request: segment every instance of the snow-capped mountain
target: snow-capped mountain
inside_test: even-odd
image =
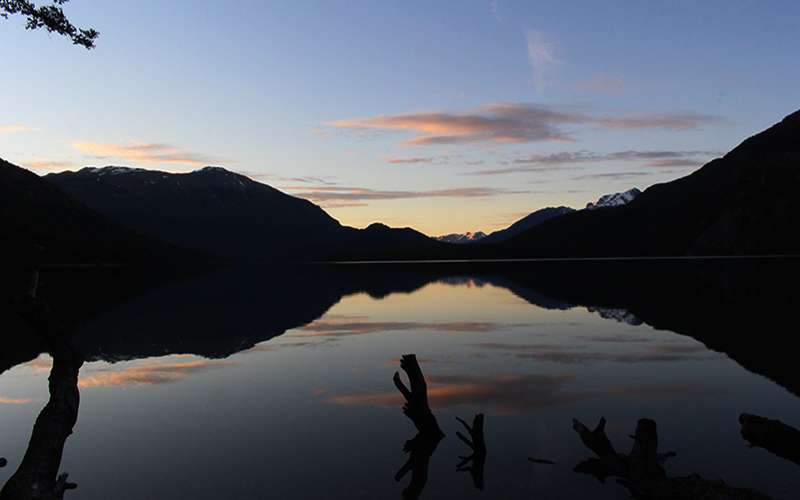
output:
[[[454,233],[435,237],[436,240],[448,243],[461,244],[472,243],[481,240],[487,236],[485,232],[479,231],[473,233],[469,232],[461,234],[462,233]]]
[[[589,202],[586,207],[586,209],[591,210],[607,207],[611,207],[624,205],[630,202],[642,193],[638,188],[633,188],[627,191],[603,195],[595,202]]]

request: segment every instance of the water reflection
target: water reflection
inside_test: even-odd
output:
[[[681,456],[703,446],[700,438],[710,423],[732,421],[741,407],[737,390],[752,399],[768,382],[742,376],[720,351],[795,392],[800,386],[793,354],[782,340],[799,300],[775,285],[800,276],[793,262],[719,264],[664,263],[646,268],[638,265],[500,266],[307,266],[299,269],[229,269],[148,289],[84,314],[74,336],[65,329],[59,338],[72,341],[88,362],[78,380],[61,349],[44,337],[30,334],[48,327],[47,316],[26,310],[1,311],[9,348],[0,352],[0,372],[47,352],[54,358],[52,365],[39,360],[26,366],[51,372],[49,402],[34,426],[34,436],[44,435],[38,421],[52,421],[57,409],[59,422],[71,431],[76,417],[78,387],[96,401],[83,419],[102,424],[79,428],[70,448],[81,468],[67,461],[65,467],[83,480],[100,462],[89,457],[106,431],[101,416],[111,405],[138,405],[129,420],[182,435],[181,427],[205,433],[205,427],[222,422],[202,439],[139,447],[159,459],[182,445],[188,450],[185,467],[171,458],[170,467],[198,469],[198,449],[225,448],[234,471],[225,465],[205,467],[208,486],[232,474],[241,482],[230,498],[246,498],[248,477],[263,478],[288,498],[325,497],[324,486],[349,484],[359,472],[341,469],[354,459],[377,478],[406,432],[395,427],[385,409],[404,404],[417,434],[405,441],[406,463],[396,472],[406,498],[466,497],[485,488],[492,495],[515,497],[532,440],[538,446],[533,460],[545,490],[597,498],[618,498],[612,488],[589,490],[588,485],[565,476],[576,452],[560,425],[573,414],[615,413],[617,423],[628,415],[670,413],[664,417],[670,443],[682,444]],[[714,482],[670,477],[655,467],[643,476],[596,456],[580,470],[626,481],[626,489],[655,497]],[[752,444],[798,464],[800,454],[792,434],[750,416],[741,422],[742,435]],[[703,476],[736,478],[748,487],[751,480],[726,471],[748,467],[743,463],[729,464],[726,452],[740,438],[723,422],[703,455]],[[340,449],[342,440],[354,449],[328,458],[344,465],[318,486],[292,475],[307,463],[304,453],[311,449]],[[21,463],[5,487],[24,487],[27,463],[45,462],[32,437],[26,452],[0,450],[15,464]],[[385,383],[386,361],[413,348],[425,356],[399,361],[410,382]],[[67,431],[51,434],[50,450],[58,451],[45,473],[51,491],[59,487],[57,477]],[[42,398],[1,387],[0,406],[23,407]],[[776,399],[767,411],[791,421],[787,399]],[[707,420],[693,430],[692,415],[683,408],[701,406]],[[361,495],[386,497],[387,489],[367,481]],[[457,434],[454,417],[475,415]],[[167,416],[164,421],[147,410],[154,400]],[[128,443],[148,434],[140,430],[118,438]],[[129,475],[147,475],[148,465],[137,464]],[[635,453],[615,454],[628,468]],[[186,494],[195,498],[209,498],[199,486]],[[281,463],[268,451],[283,443]],[[179,474],[170,486],[178,487],[187,481]],[[103,498],[103,491],[88,492],[86,498]],[[380,448],[382,430],[391,446]],[[763,465],[764,457],[740,455]],[[492,445],[492,459],[487,461],[486,440]],[[713,406],[724,416],[711,421]],[[313,437],[302,437],[303,421]],[[739,405],[733,413],[721,400]],[[778,464],[769,479],[784,473]],[[444,431],[462,440],[443,438]],[[791,498],[777,489],[776,498]]]
[[[631,451],[627,454],[617,453],[605,432],[606,420],[602,417],[596,427],[591,430],[578,420],[573,419],[573,428],[578,434],[583,444],[596,455],[583,461],[574,468],[575,473],[592,475],[601,483],[605,483],[609,477],[617,478],[617,482],[628,490],[632,498],[660,500],[729,499],[731,498],[761,500],[769,498],[754,490],[733,487],[720,480],[709,481],[695,474],[682,477],[668,477],[663,466],[666,460],[675,456],[674,452],[658,453],[658,435],[656,421],[644,418],[638,421],[635,432],[632,436],[633,442]]]
[[[405,384],[397,371],[393,377],[393,383],[405,401],[402,407],[403,414],[410,419],[417,430],[417,434],[405,443],[403,451],[409,455],[407,462],[401,467],[395,475],[395,480],[399,481],[411,470],[411,479],[407,487],[403,490],[402,497],[406,499],[415,499],[419,498],[428,480],[428,472],[430,459],[444,435],[429,405],[427,384],[415,354],[409,354],[401,356],[400,367],[407,375],[409,382],[409,388]]]
[[[0,490],[0,499],[62,499],[66,490],[77,488],[76,484],[68,482],[68,474],[59,474],[65,444],[77,421],[80,398],[78,386],[78,376],[83,360],[70,343],[70,336],[51,312],[46,303],[36,298],[38,275],[34,272],[31,287],[26,295],[16,301],[15,308],[20,316],[30,325],[33,334],[42,339],[54,358],[49,377],[49,400],[36,419],[27,448],[19,466]]]
[[[751,446],[763,448],[775,455],[800,466],[800,430],[785,424],[781,421],[744,413],[739,418],[742,436]]]
[[[467,422],[457,417],[457,421],[462,424],[469,437],[467,437],[459,431],[456,432],[458,438],[467,445],[471,453],[465,456],[459,456],[460,461],[456,467],[457,471],[462,472],[468,472],[472,477],[473,483],[476,489],[480,490],[484,490],[484,476],[485,464],[487,456],[487,450],[484,433],[484,414],[480,413],[474,416],[472,425],[467,424]]]
[[[389,331],[491,332],[526,326],[515,322],[481,321],[424,322],[403,320],[375,322],[366,318],[319,318],[344,297],[362,293],[380,299],[394,293],[411,293],[433,282],[476,282],[506,289],[539,308],[560,310],[581,305],[606,317],[634,324],[642,323],[692,337],[715,350],[725,353],[750,370],[766,375],[796,393],[800,390],[800,376],[794,368],[794,357],[783,348],[783,334],[800,302],[800,293],[781,293],[800,279],[800,265],[792,259],[761,262],[731,262],[723,261],[639,263],[581,263],[450,265],[303,266],[298,268],[230,268],[164,285],[112,306],[85,323],[76,341],[88,358],[115,361],[182,353],[220,359],[245,350],[294,328],[302,328],[302,336],[331,337]],[[517,354],[535,360],[555,360],[569,364],[609,360],[615,354],[568,352],[542,349],[536,352]],[[0,371],[32,358],[45,348],[21,335],[0,359]],[[701,351],[678,351],[668,346],[652,347],[622,360],[630,362],[689,358]],[[750,339],[758,331],[759,343]],[[18,359],[4,359],[19,353]],[[71,312],[81,308],[72,304]]]

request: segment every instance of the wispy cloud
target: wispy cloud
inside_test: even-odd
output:
[[[656,172],[628,171],[630,172],[612,172],[591,174],[587,174],[574,177],[573,180],[589,180],[593,179],[622,180],[644,177],[654,175]]]
[[[121,386],[154,385],[176,382],[184,379],[193,374],[225,366],[230,366],[231,362],[213,360],[195,359],[184,361],[177,360],[165,361],[159,360],[146,362],[129,367],[121,368],[114,366],[81,376],[79,380],[79,387],[86,388]]]
[[[559,62],[555,54],[555,43],[542,32],[537,30],[528,30],[525,34],[528,58],[530,64],[533,71],[533,81],[537,91],[542,91],[546,84],[550,74],[551,68]]]
[[[61,160],[39,159],[35,159],[26,163],[25,165],[30,168],[45,170],[52,170],[67,169],[75,166],[74,162]]]
[[[383,322],[354,319],[335,319],[328,318],[315,321],[298,329],[294,335],[298,336],[315,337],[342,336],[394,331],[402,331],[417,330],[456,333],[474,332],[483,333],[488,333],[524,325],[506,323],[488,322]]]
[[[34,400],[25,398],[11,398],[0,396],[0,405],[23,405],[31,403]]]
[[[15,124],[8,125],[0,125],[0,134],[6,134],[37,131],[37,129],[23,125]]]
[[[720,358],[720,354],[710,351],[701,344],[649,344],[640,349],[626,352],[617,351],[613,352],[584,350],[576,348],[557,345],[525,344],[514,344],[490,342],[484,342],[475,346],[485,350],[498,351],[518,358],[546,362],[566,364],[586,364],[607,362],[614,363],[626,363],[700,361]]]
[[[292,192],[294,196],[308,199],[315,202],[346,201],[394,200],[403,199],[434,198],[482,198],[503,195],[529,193],[524,190],[513,190],[501,188],[476,187],[453,188],[447,189],[416,191],[376,190],[359,187],[329,186],[286,186],[282,188]]]
[[[434,157],[412,157],[410,158],[391,158],[386,161],[390,164],[409,164],[426,163],[430,163],[434,161]]]
[[[502,16],[500,15],[499,8],[499,0],[492,0],[489,2],[490,8],[490,10],[494,17],[498,22],[502,21]]]
[[[665,115],[653,114],[633,115],[617,117],[604,117],[595,119],[595,123],[603,127],[611,129],[633,129],[656,128],[680,131],[694,129],[706,123],[716,123],[722,121],[717,117],[709,115],[695,114],[687,113],[689,114],[677,114]]]
[[[515,158],[504,162],[505,167],[465,173],[469,175],[496,175],[525,172],[539,172],[564,169],[563,165],[576,165],[590,163],[613,162],[629,162],[640,161],[644,167],[698,167],[719,152],[697,150],[675,151],[637,151],[629,150],[609,153],[598,153],[586,151],[564,152],[548,154],[536,154]]]
[[[595,116],[576,111],[572,108],[558,108],[532,104],[520,104],[509,103],[486,106],[468,113],[428,112],[388,115],[374,117],[338,120],[327,124],[334,127],[361,130],[411,131],[417,135],[406,142],[409,144],[422,145],[479,143],[520,143],[546,141],[573,141],[571,134],[564,130],[564,126],[573,125],[591,126],[614,130],[637,129],[650,129],[685,130],[720,121],[719,117],[708,115],[686,113],[682,114],[654,114],[607,116]]]
[[[570,403],[586,399],[590,395],[573,392],[568,389],[575,379],[574,375],[564,375],[556,376],[533,374],[502,374],[486,376],[460,375],[444,375],[428,377],[428,396],[431,406],[436,409],[444,408],[475,407],[496,414],[515,414],[527,411]],[[402,405],[402,398],[397,391],[330,395],[325,398],[330,403],[345,405],[393,407]]]
[[[135,163],[150,164],[195,166],[206,165],[219,162],[219,160],[206,156],[182,150],[172,145],[160,143],[142,143],[126,144],[108,143],[76,142],[71,145],[77,150],[96,159],[119,159]]]

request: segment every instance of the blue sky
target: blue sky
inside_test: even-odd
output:
[[[657,7],[651,2],[478,1],[448,2],[161,1],[113,2],[72,0],[64,9],[76,24],[101,31],[96,50],[86,51],[53,34],[23,31],[20,19],[0,20],[0,54],[3,91],[0,95],[0,156],[39,173],[111,164],[185,172],[206,164],[220,165],[317,202],[344,223],[363,227],[373,221],[412,226],[428,233],[498,229],[536,208],[553,205],[580,206],[602,194],[676,179],[800,107],[797,23],[800,3],[789,1],[673,1]]]

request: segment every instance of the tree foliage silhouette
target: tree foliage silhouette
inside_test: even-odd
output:
[[[70,0],[53,0],[52,4],[38,7],[29,0],[0,0],[0,17],[7,18],[11,15],[19,14],[27,19],[26,29],[33,30],[43,28],[49,32],[53,32],[70,38],[73,44],[82,46],[89,50],[95,47],[95,41],[100,33],[93,29],[81,29],[74,26],[65,15],[61,6]]]

